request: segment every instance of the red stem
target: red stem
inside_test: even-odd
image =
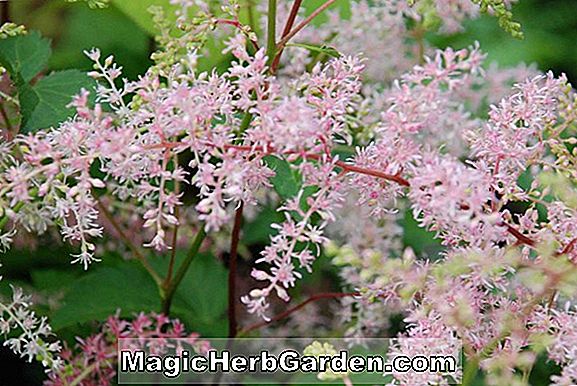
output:
[[[517,239],[519,243],[524,244],[530,246],[535,246],[535,241],[521,233],[521,232],[512,226],[506,223],[501,224],[504,225],[507,229],[507,231]]]
[[[293,37],[304,28],[316,17],[333,4],[337,0],[328,0],[320,6],[314,11],[304,20],[296,26],[286,35],[285,35],[277,45],[277,51],[283,48],[289,40]]]
[[[240,331],[240,334],[245,334],[249,332],[260,328],[268,325],[274,322],[281,320],[285,318],[304,307],[308,304],[322,299],[331,299],[347,297],[353,296],[357,296],[360,294],[356,292],[348,293],[333,293],[319,293],[311,296],[304,301],[271,318],[269,322],[265,321],[261,322],[248,326]]]
[[[243,28],[243,26],[238,20],[222,19],[217,19],[215,23],[220,24],[230,25],[238,29],[242,32],[245,32]],[[254,41],[255,40],[250,40],[254,47],[258,52],[259,49],[258,42]]]
[[[346,172],[353,172],[380,178],[397,183],[403,186],[410,187],[409,181],[399,175],[391,175],[377,170],[351,165],[342,161],[338,161],[334,164]],[[274,148],[270,147],[265,148],[261,146],[235,145],[223,145],[224,149],[229,149],[241,151],[259,151],[265,154],[276,154]],[[502,222],[501,226],[505,226],[508,232],[517,239],[519,243],[534,247],[536,242],[522,233],[511,225]],[[302,153],[292,151],[284,153],[286,155],[291,155],[298,154],[301,158],[319,160],[323,157],[317,154]],[[160,143],[146,148],[172,148],[181,145],[177,143]],[[576,240],[566,247],[571,249],[577,242]],[[466,209],[465,205],[463,208]]]
[[[282,37],[284,37],[289,34],[293,26],[297,16],[298,12],[299,9],[302,3],[302,0],[295,0],[292,7],[288,18],[284,28],[283,30]]]
[[[302,0],[295,0],[292,7],[288,18],[281,36],[281,39],[286,37],[290,32],[293,26],[295,21],[298,14],[298,11],[302,3]],[[277,53],[271,65],[271,73],[274,74],[278,67],[283,50],[282,47]]]
[[[400,185],[410,187],[410,182],[399,175],[392,175],[377,170],[355,166],[342,161],[337,161],[335,165],[347,172],[353,172],[368,175],[398,183]],[[271,147],[264,148],[260,146],[234,145],[228,144],[223,146],[224,149],[229,149],[241,151],[259,151],[267,155],[279,154]],[[161,143],[143,147],[148,150],[167,148],[174,148],[180,146],[180,143],[168,142]],[[298,155],[302,158],[307,159],[321,160],[322,156],[317,154],[303,153],[292,151],[288,151],[284,155]]]
[[[372,169],[355,166],[342,161],[338,161],[334,164],[345,171],[358,173],[380,178],[395,182],[403,186],[410,186],[409,181],[398,175],[393,175]],[[261,147],[256,147],[237,145],[225,145],[224,148],[242,151],[262,151],[268,154],[276,154],[275,150],[271,147],[268,147],[267,151]],[[301,156],[301,158],[319,160],[323,157],[317,154],[302,153],[291,151],[286,153],[286,155],[297,154]]]
[[[364,168],[348,164],[342,161],[337,161],[336,165],[348,172],[354,172],[358,173],[372,176],[384,179],[395,182],[403,186],[410,186],[410,184],[407,180],[403,178],[398,175],[394,175],[388,174],[378,171],[372,169]]]
[[[577,242],[577,238],[574,238],[564,247],[562,251],[557,254],[559,255],[563,255],[568,253],[572,251],[574,248]]]

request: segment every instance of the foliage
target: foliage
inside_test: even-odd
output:
[[[566,76],[520,64],[507,68],[489,62],[493,54],[471,38],[470,31],[491,30],[492,48],[508,33],[532,48],[533,28],[522,30],[513,16],[512,1],[490,0],[349,1],[267,2],[258,5],[242,2],[87,0],[90,9],[53,0],[72,20],[54,44],[29,25],[6,24],[0,28],[0,63],[7,73],[0,87],[0,245],[7,279],[35,295],[36,309],[19,288],[0,292],[13,298],[1,303],[0,328],[11,351],[29,360],[38,358],[49,371],[47,384],[106,384],[114,377],[115,341],[122,336],[198,337],[245,334],[296,335],[318,331],[351,339],[383,334],[438,339],[449,347],[456,336],[463,342],[466,359],[463,384],[524,385],[540,376],[536,384],[568,385],[577,382],[576,332],[577,260],[577,140],[577,96]],[[326,298],[340,299],[337,307],[299,314],[300,306],[286,307],[308,292],[312,294],[301,306]],[[439,374],[397,374],[392,384],[440,384]],[[100,27],[94,41],[81,27],[93,16],[115,28]],[[348,373],[321,373],[318,378],[352,383]],[[316,342],[306,350],[313,356],[335,351]],[[81,49],[93,66],[86,74],[85,60],[75,57]],[[58,265],[69,254],[72,267]],[[63,339],[65,350],[53,335],[53,330]],[[127,61],[128,72],[115,61]],[[498,21],[480,17],[484,12]]]

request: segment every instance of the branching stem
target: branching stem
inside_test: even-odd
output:
[[[295,0],[292,7],[281,36],[281,39],[285,38],[290,32],[295,22],[299,10],[303,0]],[[277,71],[280,61],[283,50],[282,46],[277,52],[271,65],[271,72],[273,75]]]
[[[328,8],[337,0],[328,0],[324,3],[314,11],[304,20],[296,26],[285,36],[281,39],[277,45],[277,51],[283,49],[290,40],[294,36],[308,25],[311,21]]]
[[[240,331],[238,335],[245,335],[252,331],[271,324],[277,321],[284,319],[307,305],[307,304],[323,299],[333,299],[354,296],[358,296],[360,293],[353,292],[349,293],[333,292],[327,293],[319,293],[311,296],[304,301],[296,305],[273,317],[268,321],[259,322],[252,325],[248,326]]]

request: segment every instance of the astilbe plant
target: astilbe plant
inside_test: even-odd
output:
[[[63,362],[59,354],[61,349],[61,343],[56,340],[46,317],[38,317],[31,307],[30,297],[24,294],[21,288],[12,287],[13,294],[10,303],[0,303],[0,333],[6,335],[11,332],[11,336],[3,342],[4,346],[9,347],[12,351],[28,361],[39,360],[48,372],[60,371]]]
[[[102,326],[98,333],[85,338],[79,338],[74,348],[65,347],[62,352],[62,357],[67,365],[57,372],[50,373],[50,379],[45,382],[45,386],[57,386],[74,384],[91,385],[113,385],[116,378],[116,369],[118,354],[119,339],[129,338],[128,343],[123,343],[122,350],[132,349],[145,350],[155,355],[161,355],[175,349],[173,339],[191,346],[197,353],[205,353],[210,347],[207,341],[200,340],[197,334],[187,334],[184,326],[178,319],[171,319],[161,314],[149,314],[140,313],[131,321],[121,319],[116,315],[110,316]]]
[[[112,57],[103,57],[97,48],[86,53],[94,63],[95,90],[83,90],[71,103],[77,114],[57,127],[18,137],[2,145],[0,187],[4,232],[0,240],[7,249],[20,228],[41,233],[54,225],[77,249],[71,260],[86,269],[99,260],[96,244],[103,232],[99,212],[110,218],[138,214],[149,237],[143,245],[161,253],[176,247],[172,231],[189,218],[178,215],[184,204],[184,193],[173,186],[189,184],[198,191],[193,227],[199,229],[191,251],[197,251],[204,239],[234,221],[232,249],[235,258],[243,209],[257,204],[271,188],[279,166],[287,163],[300,182],[295,196],[284,197],[279,207],[285,220],[274,225],[269,244],[255,261],[251,276],[262,284],[240,298],[249,311],[271,322],[271,296],[290,301],[290,291],[324,251],[340,269],[345,292],[312,296],[341,298],[343,319],[349,327],[345,335],[351,339],[379,334],[388,327],[389,315],[403,313],[407,327],[401,336],[462,340],[466,356],[464,383],[469,385],[480,367],[490,384],[525,384],[538,355],[544,352],[564,370],[550,381],[557,386],[577,383],[576,331],[577,314],[572,302],[577,291],[575,169],[575,95],[566,78],[524,67],[503,70],[484,66],[485,56],[476,44],[466,49],[435,50],[424,41],[424,31],[437,28],[442,34],[460,29],[462,20],[487,10],[496,14],[506,30],[520,34],[508,10],[508,2],[418,1],[413,7],[402,1],[354,2],[350,20],[332,12],[327,23],[312,27],[306,24],[334,2],[327,1],[309,17],[299,17],[299,0],[288,10],[277,13],[275,0],[262,9],[268,37],[266,44],[238,18],[239,5],[231,2],[222,18],[205,7],[200,15],[190,19],[192,3],[177,0],[183,33],[175,38],[165,29],[154,67],[135,81],[125,80]],[[138,332],[134,324],[146,319],[147,330],[154,329],[150,317],[140,316],[131,323],[112,318],[98,336],[78,341],[84,359],[71,359],[65,379],[79,377],[80,367],[94,367],[97,384],[105,384],[115,371],[107,362],[114,336]],[[418,256],[400,243],[399,210],[409,208],[420,226],[434,233],[444,246],[440,256]],[[201,72],[195,67],[206,51],[203,44],[216,27],[233,59],[227,70]],[[140,254],[136,254],[161,288],[167,313],[178,280],[163,281]],[[438,384],[438,375],[397,378],[396,384]],[[290,45],[293,37],[298,41],[332,45],[316,51],[305,44]],[[512,214],[513,203],[524,203],[527,209]],[[156,315],[156,333],[168,320]],[[246,334],[264,324],[258,323],[241,331]],[[174,336],[181,336],[180,327],[172,324]],[[62,384],[58,374],[48,384]],[[89,102],[91,94],[97,98],[94,107]]]

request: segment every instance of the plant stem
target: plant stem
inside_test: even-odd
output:
[[[356,296],[359,294],[355,292],[350,293],[333,292],[329,293],[319,293],[311,296],[304,301],[294,306],[275,316],[268,321],[259,322],[249,326],[243,329],[239,332],[239,335],[244,335],[251,331],[255,330],[268,325],[274,322],[281,320],[285,318],[304,307],[309,303],[323,299],[332,299],[352,296]]]
[[[13,128],[10,122],[10,120],[3,103],[0,103],[0,114],[7,130],[8,136],[7,135],[7,140],[11,140],[14,134],[13,132]]]
[[[298,14],[298,11],[302,3],[302,0],[295,0],[292,7],[281,36],[281,39],[287,36],[290,32],[293,26],[295,21]],[[281,47],[277,52],[271,65],[271,73],[275,73],[278,67],[283,50]]]
[[[75,386],[80,385],[85,378],[96,368],[98,363],[96,362],[95,362],[90,365],[86,367],[85,368],[69,385],[70,386]]]
[[[353,384],[351,380],[348,375],[344,374],[342,380],[343,378],[343,382],[345,386],[353,386]]]
[[[217,19],[216,22],[218,24],[223,24],[230,25],[238,29],[244,34],[246,34],[243,27],[245,27],[237,20],[221,19]],[[254,49],[258,51],[259,50],[259,46],[257,41],[250,39],[250,41],[253,45]]]
[[[327,0],[324,4],[319,7],[304,20],[291,30],[291,32],[284,36],[281,40],[277,45],[277,50],[283,49],[288,41],[304,28],[315,18],[334,3],[337,0]]]
[[[141,263],[154,280],[157,285],[161,285],[162,281],[161,277],[158,274],[152,267],[146,258],[139,250],[126,234],[119,224],[114,218],[103,203],[97,198],[96,201],[101,213],[102,213],[111,224],[119,235],[123,242],[127,245],[134,255]]]
[[[535,241],[526,236],[514,227],[506,223],[502,224],[507,228],[507,232],[513,236],[517,239],[519,243],[524,244],[530,246],[535,246]]]
[[[247,0],[247,9],[249,24],[250,27],[253,32],[258,33],[257,29],[257,25],[255,20],[254,9],[254,5],[253,0]]]
[[[269,61],[271,63],[275,55],[276,49],[276,22],[277,0],[268,0],[268,12],[267,35],[267,49],[266,53]]]
[[[0,218],[0,230],[1,230],[5,227],[9,220],[9,218],[7,214],[5,213],[5,209],[1,217]],[[23,201],[19,201],[19,202],[15,204],[14,208],[11,209],[15,212],[17,212],[24,206],[24,202]]]
[[[206,236],[206,233],[203,226],[198,232],[194,239],[185,259],[180,266],[172,280],[164,285],[162,289],[162,314],[169,315],[171,305],[174,294],[179,286],[192,262],[197,255],[200,248]]]
[[[178,234],[179,222],[174,227],[173,231],[171,247],[171,253],[166,277],[164,283],[165,286],[171,281],[176,257],[176,250],[178,238]],[[177,197],[180,195],[180,186],[179,181],[175,181],[175,193]],[[174,164],[175,170],[178,166],[178,154],[175,154],[173,160],[174,158]],[[175,216],[178,220],[179,214],[179,210],[177,205],[175,208]]]
[[[230,258],[229,263],[228,286],[228,307],[229,337],[234,338],[237,333],[236,304],[236,281],[237,269],[238,247],[240,239],[240,232],[242,227],[243,205],[242,201],[236,210],[234,224],[231,237]]]
[[[0,24],[2,24],[6,23],[10,21],[10,14],[9,1],[7,0],[3,2],[0,2]]]
[[[417,49],[418,63],[420,64],[424,64],[425,62],[425,37],[426,29],[421,25],[423,24],[419,24],[413,31],[413,35],[417,43]]]
[[[302,3],[302,0],[295,0],[291,9],[290,13],[283,30],[282,37],[284,37],[288,35],[292,29],[293,26],[295,21],[298,14],[298,10],[299,10]]]
[[[472,358],[471,360],[467,361],[467,363],[463,371],[463,376],[461,382],[462,386],[470,386],[472,385],[475,378],[478,370],[479,360],[476,358]]]

